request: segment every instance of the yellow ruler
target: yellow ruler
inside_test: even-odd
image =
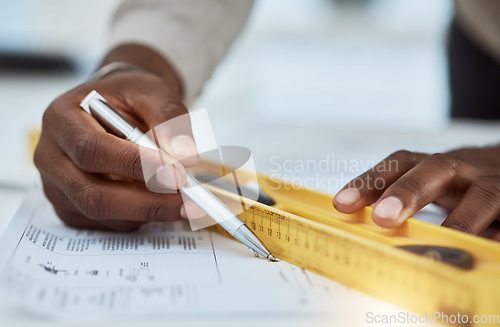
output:
[[[398,229],[384,229],[374,224],[370,217],[370,206],[355,214],[342,214],[333,208],[331,195],[308,189],[259,175],[260,190],[273,200],[273,206],[257,202],[239,216],[263,242],[273,255],[280,259],[314,272],[353,288],[421,314],[432,314],[436,312],[448,315],[468,315],[471,321],[474,315],[500,315],[500,244],[492,241],[428,223],[411,218]],[[229,207],[241,207],[241,202],[250,201],[223,189],[207,185]],[[221,177],[221,166],[204,162],[197,170]],[[466,326],[489,326],[484,323],[470,323]]]
[[[263,203],[250,201],[238,195],[213,186],[207,185],[221,200],[234,210],[245,203],[252,206],[239,215],[275,256],[280,259],[314,272],[353,288],[421,314],[441,313],[447,315],[466,315],[471,319],[476,315],[483,317],[493,315],[491,323],[470,323],[465,326],[500,326],[494,319],[500,315],[500,243],[431,224],[411,218],[398,229],[384,229],[374,224],[370,217],[370,206],[355,214],[342,214],[333,208],[331,195],[312,190],[262,175],[258,175],[260,190],[265,195]],[[211,174],[214,179],[224,175],[220,165],[204,162],[195,169],[195,173]],[[29,137],[33,149],[39,135],[35,130]],[[216,228],[220,233],[226,233],[222,228]],[[240,178],[239,183],[244,185],[244,181]],[[425,255],[413,253],[420,251]]]

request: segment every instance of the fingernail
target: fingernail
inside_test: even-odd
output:
[[[384,199],[375,207],[374,212],[378,217],[385,219],[397,219],[400,215],[403,208],[403,204],[398,198],[392,197],[388,197]]]
[[[184,135],[180,135],[173,137],[170,142],[170,144],[171,150],[173,155],[178,155],[186,157],[190,157],[198,155],[197,154],[197,149],[195,144],[192,138],[188,136]]]
[[[182,218],[189,219],[203,218],[206,214],[202,209],[193,202],[191,201],[186,201],[181,207],[180,214]]]
[[[173,165],[167,165],[169,166],[164,166],[160,168],[157,172],[156,177],[158,182],[162,185],[170,189],[175,189],[179,188],[183,178],[182,174],[176,169],[175,169]]]
[[[361,199],[361,195],[358,189],[354,188],[348,188],[338,193],[335,197],[336,201],[340,203],[341,204],[347,205],[351,205],[353,204]]]

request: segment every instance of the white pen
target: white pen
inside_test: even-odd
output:
[[[185,185],[180,190],[183,194],[187,196],[203,210],[222,227],[234,237],[257,253],[272,261],[277,261],[259,240],[239,217],[232,212],[229,208],[192,176],[186,172],[187,177]],[[155,150],[162,151],[153,140],[146,136],[136,127],[131,124],[126,119],[107,103],[107,102],[98,92],[94,90],[87,95],[80,105],[85,111],[93,116],[98,122],[109,130],[115,135],[135,143]]]

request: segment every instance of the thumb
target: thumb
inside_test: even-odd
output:
[[[192,132],[191,121],[187,109],[180,101],[168,99],[163,95],[150,94],[149,96],[143,96],[135,98],[133,105],[141,114],[141,118],[149,129],[146,133],[153,137],[156,144],[169,155],[181,162],[183,166],[190,167],[196,165],[199,160],[199,156]]]

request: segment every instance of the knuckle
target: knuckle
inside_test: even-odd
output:
[[[77,167],[85,171],[90,171],[94,170],[96,161],[97,136],[92,134],[86,133],[76,139],[74,143],[73,148],[72,158]]]
[[[407,192],[413,195],[417,195],[421,193],[423,187],[422,182],[414,178],[407,178],[403,177],[394,183],[392,187],[392,190],[401,193]]]
[[[164,206],[163,202],[159,201],[152,200],[144,204],[138,208],[137,216],[139,220],[144,222],[151,221],[165,221],[165,213]]]
[[[440,153],[435,153],[426,158],[426,161],[435,165],[442,169],[448,176],[452,176],[456,174],[459,167],[459,161],[456,159],[447,155]]]
[[[176,200],[171,202],[171,205],[169,205],[165,214],[164,215],[163,220],[171,221],[173,220],[180,219],[180,210],[183,203],[182,197],[178,196]]]
[[[500,199],[500,178],[495,176],[496,177],[482,177],[474,180],[472,186],[477,189],[483,198],[489,203],[497,201]]]
[[[133,150],[129,150],[125,151],[124,158],[123,162],[126,162],[125,170],[127,171],[123,172],[128,176],[131,176],[136,179],[143,179],[144,174],[143,171],[141,155],[135,148]]]
[[[75,187],[75,191],[74,198],[76,203],[75,204],[83,215],[89,218],[94,219],[103,218],[103,193],[99,187],[91,184],[88,184],[83,186]]]
[[[159,116],[165,120],[172,119],[179,116],[186,114],[188,112],[185,106],[180,102],[172,100],[169,100],[159,112]]]
[[[138,211],[136,213],[139,221],[143,222],[147,222],[156,221],[161,222],[175,220],[180,218],[180,209],[183,202],[182,197],[177,194],[173,194],[171,195],[167,195],[167,198],[154,199],[147,203],[139,207]]]
[[[445,224],[445,226],[454,229],[465,232],[465,233],[472,234],[474,231],[474,225],[472,219],[467,216],[461,215],[457,215],[454,220],[450,222]]]

